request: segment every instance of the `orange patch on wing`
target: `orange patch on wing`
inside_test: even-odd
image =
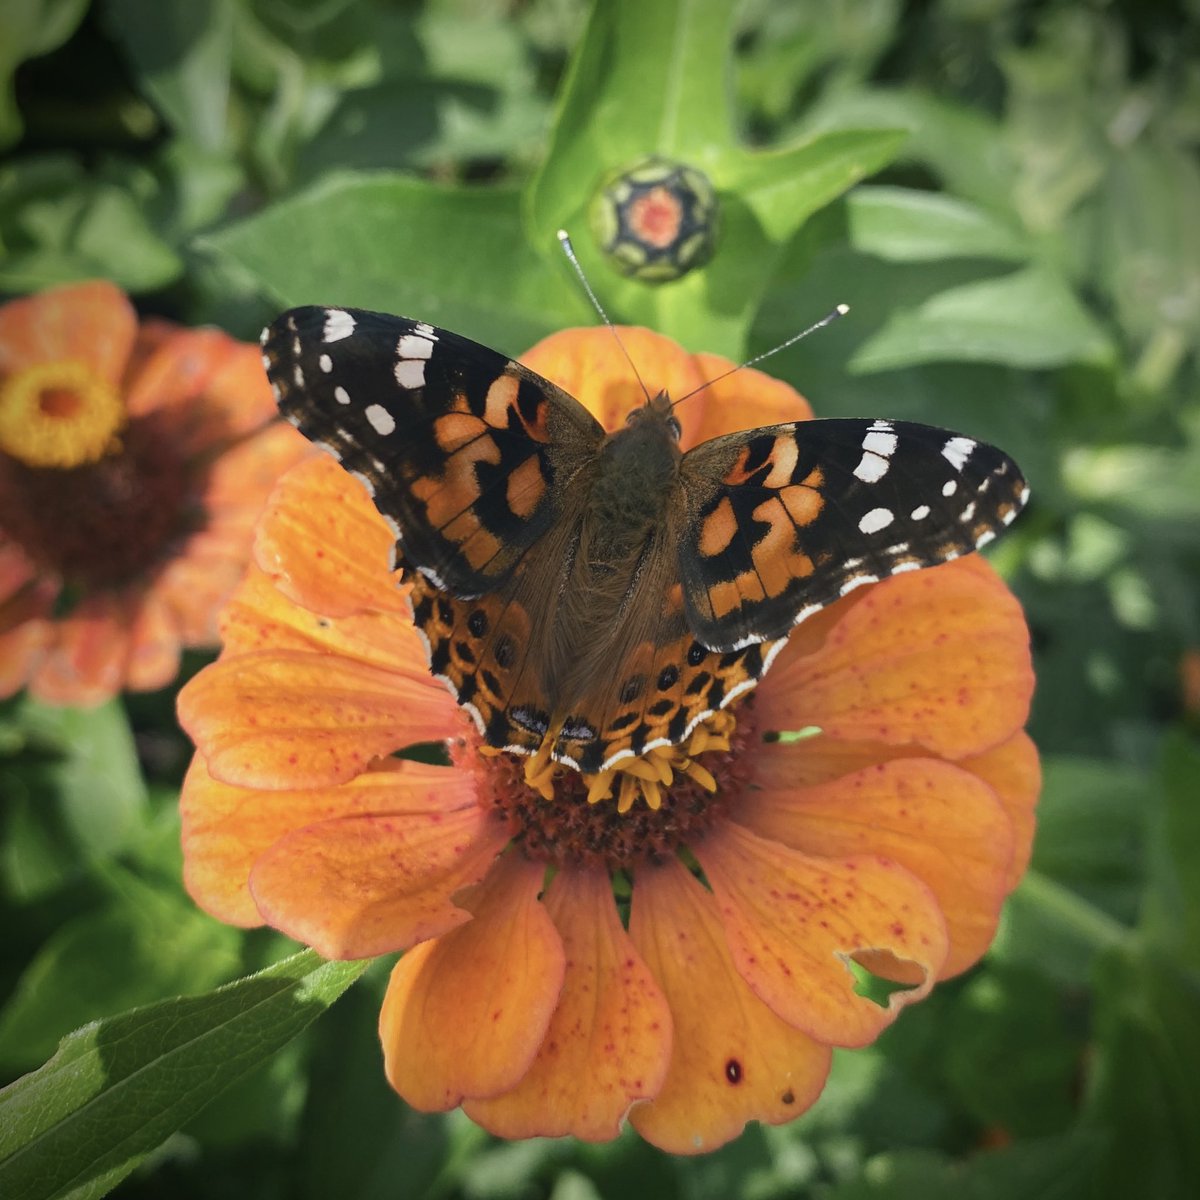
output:
[[[814,568],[811,559],[794,549],[795,533],[780,498],[773,497],[756,508],[753,514],[756,520],[767,524],[768,530],[752,549],[752,559],[759,579],[768,597],[781,596],[793,579],[810,576]]]
[[[786,487],[780,490],[779,498],[792,521],[798,526],[806,526],[815,520],[824,507],[824,499],[821,493],[806,483]]]
[[[474,915],[472,920],[437,939],[414,947],[395,965],[379,1019],[387,1079],[406,1102],[421,1111],[446,1111],[470,1097],[488,1097],[514,1088],[526,1073],[544,1038],[562,986],[565,964],[562,942],[538,895],[543,882],[544,866],[515,853],[502,857],[484,881],[459,902]]]
[[[732,541],[737,531],[737,521],[729,497],[723,497],[715,509],[702,521],[699,549],[702,556],[711,557],[723,553]]]
[[[469,508],[441,527],[441,532],[448,538],[457,544],[473,568],[480,569],[493,559],[501,550],[501,543],[491,532],[484,528],[478,516],[473,509]]]
[[[763,486],[770,488],[781,488],[790,483],[798,460],[798,447],[794,438],[789,436],[781,436],[776,438],[769,460],[771,468],[763,482]]]
[[[520,518],[527,519],[534,513],[546,493],[546,480],[541,468],[541,463],[537,455],[531,455],[514,470],[509,475],[506,485],[506,501],[511,511]]]
[[[483,435],[485,431],[484,423],[472,414],[450,412],[441,416],[434,422],[433,429],[434,435],[439,447],[448,454],[453,454]]]
[[[519,387],[519,380],[513,375],[500,375],[490,385],[485,400],[484,419],[489,426],[498,429],[507,429],[509,421],[509,414],[515,403]]]
[[[714,584],[706,590],[715,616],[719,619],[726,617],[740,608],[743,599],[736,580],[730,580]]]

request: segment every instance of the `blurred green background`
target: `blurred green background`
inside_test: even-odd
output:
[[[203,995],[296,949],[274,934],[231,931],[199,913],[181,890],[176,797],[191,748],[174,723],[174,689],[76,713],[16,701],[0,706],[0,921],[0,1071],[6,1081],[42,1065],[68,1031],[183,993],[202,1000],[96,1026],[86,1038],[133,1039],[146,1073],[80,1107],[69,1063],[37,1078],[49,1117],[33,1144],[0,1132],[0,1190],[11,1196],[96,1196],[117,1179],[120,1197],[744,1198],[1196,1197],[1200,1188],[1200,683],[1185,687],[1186,663],[1200,676],[1200,166],[1200,2],[1010,0],[661,0],[509,0],[0,0],[0,294],[102,275],[130,290],[141,309],[251,338],[283,306],[308,302],[375,307],[431,320],[515,354],[554,329],[594,320],[552,237],[564,224],[613,319],[648,324],[693,348],[747,357],[847,302],[851,316],[770,361],[825,416],[902,417],[942,424],[1000,444],[1019,460],[1034,486],[1031,508],[991,556],[1024,601],[1032,628],[1039,683],[1031,725],[1046,771],[1035,857],[984,963],[910,1011],[871,1049],[838,1053],[825,1097],[790,1127],[755,1128],[707,1159],[670,1159],[627,1135],[612,1145],[495,1142],[459,1114],[435,1118],[407,1111],[384,1083],[374,1028],[388,963],[377,963],[327,1011],[352,976],[301,958],[284,963],[280,997],[307,996],[302,1020],[233,992],[229,1012]],[[723,237],[709,267],[657,289],[619,278],[589,241],[584,213],[601,176],[652,151],[688,161],[709,174],[723,202]],[[221,1042],[228,1016],[242,1041]]]

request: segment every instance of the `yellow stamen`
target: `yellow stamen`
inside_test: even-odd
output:
[[[115,388],[78,360],[37,364],[16,372],[0,383],[0,450],[32,467],[66,469],[96,461],[120,446],[116,436],[125,420],[124,403]]]

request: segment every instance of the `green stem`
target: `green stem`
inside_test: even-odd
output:
[[[1035,870],[1030,870],[1025,874],[1019,889],[1020,896],[1050,914],[1056,923],[1067,927],[1083,941],[1098,951],[1107,949],[1126,939],[1131,931],[1123,924],[1089,903],[1067,888]]]

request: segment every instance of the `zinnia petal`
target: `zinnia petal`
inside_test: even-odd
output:
[[[250,891],[266,922],[333,959],[366,958],[405,949],[420,941],[440,936],[472,916],[453,901],[454,893],[481,880],[511,836],[504,822],[478,806],[447,810],[431,792],[427,811],[378,812],[321,821],[284,835],[257,859],[250,876]]]
[[[927,994],[947,954],[947,936],[942,916],[930,891],[911,874],[881,855],[837,860],[818,858],[766,840],[731,820],[692,848],[713,889],[737,969],[755,991],[783,1020],[823,1042],[847,1046],[865,1045],[896,1017],[900,1007]],[[912,991],[892,993],[885,1008],[855,993],[848,961],[879,950],[913,966],[921,981]]]
[[[660,1092],[653,1100],[634,1106],[629,1119],[644,1138],[667,1152],[688,1154],[712,1150],[737,1136],[749,1119],[775,1124],[791,1120],[814,1102],[823,1087],[831,1059],[831,1050],[781,1020],[755,995],[734,967],[714,899],[675,859],[659,867],[648,867],[636,873],[629,933],[670,1003],[674,1031],[670,1068]]]
[[[409,949],[393,971],[381,1013],[380,1028],[387,1076],[398,1093],[412,1106],[423,1111],[443,1111],[457,1106],[467,1097],[489,1097],[514,1088],[528,1070],[544,1038],[562,988],[566,962],[561,939],[539,898],[545,867],[513,852],[502,857],[487,878],[459,902],[473,914],[473,919],[433,941]]]
[[[75,361],[90,367],[101,380],[116,386],[136,339],[137,319],[132,306],[120,288],[101,280],[55,287],[39,294],[11,301],[0,307],[0,375],[40,364],[58,361]]]
[[[573,1135],[585,1141],[605,1141],[617,1136],[622,1118],[634,1102],[655,1095],[661,1086],[670,1058],[671,1020],[666,999],[623,927],[617,913],[607,872],[592,870],[562,870],[555,877],[546,893],[545,906],[560,933],[567,958],[561,997],[545,1037],[529,1071],[514,1090],[494,1098],[469,1100],[462,1107],[474,1120],[500,1137]]]
[[[991,568],[975,556],[923,571],[892,577],[871,588],[830,630],[819,650],[799,657],[789,644],[780,655],[767,688],[760,689],[759,712],[767,728],[789,730],[817,726],[834,738],[874,740],[895,745],[917,743],[951,759],[982,752],[1010,736],[1026,719],[1033,683],[1027,630],[1020,607]]]
[[[304,607],[333,617],[374,610],[407,612],[407,602],[387,564],[396,539],[361,486],[331,459],[324,456],[302,463],[278,482],[261,520],[256,545],[256,559],[263,568],[278,578],[280,590]]]
[[[1002,900],[1006,896],[1013,828],[993,789],[963,768],[929,758],[907,757],[864,768],[820,786],[748,792],[738,807],[737,819],[759,835],[812,855],[833,859],[880,853],[924,881],[936,898],[948,930],[950,948],[940,976],[956,974],[976,961],[993,938]],[[804,748],[804,742],[791,747],[764,747],[764,759],[777,749],[789,761],[802,756],[786,752]]]
[[[1035,828],[1035,808],[1041,789],[1041,770],[1037,749],[1031,738],[1022,730],[1018,730],[1011,738],[986,752],[960,760],[960,766],[981,778],[993,788],[1008,815],[1013,831],[1013,852],[1008,871],[1006,891],[1014,889],[1029,864]]]
[[[200,755],[195,756],[181,791],[182,836],[186,887],[198,904],[217,918],[242,927],[262,924],[263,920],[248,888],[249,877],[258,858],[279,840],[293,831],[342,817],[375,813],[450,813],[476,806],[476,795],[470,779],[449,767],[390,759],[342,786],[322,789],[260,790],[221,783],[209,774]],[[319,908],[321,899],[314,893],[310,903]]]
[[[440,740],[462,729],[461,716],[446,692],[416,673],[402,674],[334,655],[296,651],[268,651],[238,655],[206,667],[181,691],[178,703],[179,720],[206,758],[210,772],[223,781],[249,787],[278,788],[336,784],[355,778],[376,758],[417,742]]]
[[[68,616],[56,623],[45,653],[37,664],[29,681],[29,692],[42,703],[62,706],[91,706],[111,697],[121,686],[129,650],[133,599],[120,593],[99,593],[84,598]]]

